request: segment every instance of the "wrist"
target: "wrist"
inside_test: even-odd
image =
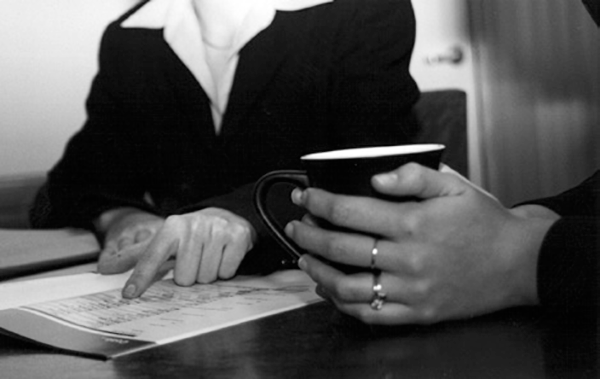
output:
[[[511,213],[517,217],[526,218],[543,218],[557,220],[561,217],[552,210],[543,206],[534,204],[529,204],[527,205],[522,205],[511,209]]]
[[[542,209],[525,209],[521,208],[510,211],[514,217],[509,238],[502,239],[506,242],[505,250],[510,257],[510,265],[512,273],[511,278],[513,292],[510,294],[511,300],[516,305],[537,305],[540,303],[537,286],[538,264],[539,254],[545,237],[551,227],[559,218],[554,212],[548,213],[546,208]]]
[[[97,232],[103,235],[107,234],[112,229],[116,226],[126,222],[130,219],[137,219],[141,217],[159,217],[136,208],[128,207],[122,207],[109,210],[102,213],[99,217],[94,220],[94,226]]]

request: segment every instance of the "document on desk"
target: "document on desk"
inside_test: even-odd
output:
[[[92,233],[83,230],[67,228],[63,229],[43,230],[22,230],[0,229],[0,280],[15,277],[21,275],[59,268],[67,266],[96,260],[100,249],[98,242]]]
[[[138,299],[126,300],[121,297],[120,290],[130,274],[106,276],[91,273],[23,282],[0,284],[0,331],[46,345],[84,355],[108,359],[180,340],[259,318],[287,311],[320,301],[314,290],[315,285],[306,274],[298,270],[288,270],[261,277],[239,277],[206,285],[199,284],[189,287],[179,287],[169,278],[157,282]]]

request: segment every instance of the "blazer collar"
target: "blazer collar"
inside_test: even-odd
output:
[[[202,37],[199,22],[195,14],[193,0],[152,0],[144,5],[120,24],[123,28],[163,29],[163,35],[166,41],[186,66],[197,61],[189,58],[197,58],[202,45]],[[238,53],[251,39],[271,24],[277,11],[296,11],[331,2],[335,0],[255,0],[255,5],[252,11],[252,17],[248,17],[246,22],[239,31],[234,44],[234,53]]]
[[[122,22],[121,28],[163,29],[163,37],[175,54],[188,69],[203,88],[214,104],[219,104],[214,91],[216,87],[205,58],[205,53],[200,24],[195,12],[193,0],[151,0]],[[296,11],[319,5],[333,2],[335,0],[254,0],[255,3],[251,11],[251,15],[237,33],[231,53],[231,64],[237,65],[238,54],[246,44],[252,40],[262,31],[271,25],[277,11]],[[273,58],[262,56],[269,61],[262,67],[268,71],[269,66],[274,70],[279,59],[276,54],[283,52],[272,50]],[[264,79],[269,76],[271,72],[262,72],[259,76]],[[255,83],[259,88],[261,83]],[[248,87],[245,83],[241,87]]]

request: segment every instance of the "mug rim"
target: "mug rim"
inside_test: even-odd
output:
[[[431,144],[409,144],[386,146],[367,147],[343,149],[320,152],[313,153],[302,156],[301,160],[305,161],[326,160],[364,159],[386,157],[398,155],[406,155],[444,150],[446,145],[430,143]]]

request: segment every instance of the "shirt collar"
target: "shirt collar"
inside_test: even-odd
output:
[[[164,38],[171,48],[183,63],[189,68],[200,83],[206,83],[212,80],[207,77],[207,69],[203,67],[204,63],[204,50],[200,26],[194,10],[193,0],[151,0],[120,24],[124,28],[162,29]],[[296,11],[335,1],[333,0],[256,0],[256,5],[252,10],[253,16],[247,18],[247,22],[240,28],[231,52],[236,55],[246,43],[271,24],[277,11]]]
[[[195,12],[193,0],[151,0],[121,23],[122,28],[162,29],[164,39],[176,55],[189,70],[203,88],[214,106],[220,109],[222,113],[227,101],[219,98],[218,93],[224,93],[228,88],[219,88],[224,83],[216,83],[213,79],[207,62],[200,24]],[[271,24],[277,11],[296,11],[331,2],[335,0],[254,0],[254,4],[250,14],[238,30],[231,50],[228,64],[235,68],[237,64],[238,54],[241,49],[259,33]]]
[[[179,14],[184,9],[188,8],[193,5],[191,0],[152,0],[144,5],[122,23],[121,26],[127,28],[138,28],[159,29],[168,28],[173,22],[179,19],[173,16]],[[261,0],[262,10],[281,11],[296,11],[312,7],[319,5],[333,2],[335,0]]]

